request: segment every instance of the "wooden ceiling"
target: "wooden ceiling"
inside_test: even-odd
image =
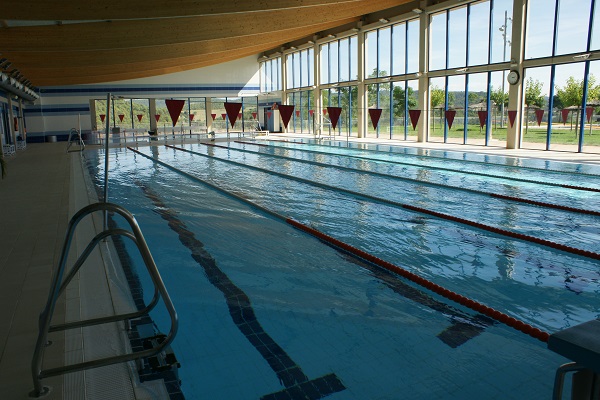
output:
[[[7,58],[12,64],[6,72],[16,69],[35,86],[53,86],[107,82],[147,77],[204,67],[276,49],[298,40],[311,38],[316,34],[354,25],[359,21],[374,20],[382,13],[390,14],[399,7],[408,7],[408,3],[419,3],[414,0],[228,0],[219,2],[214,0],[104,0],[59,1],[37,0],[5,0],[0,23],[0,58]]]

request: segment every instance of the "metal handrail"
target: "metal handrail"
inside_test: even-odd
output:
[[[39,318],[39,332],[32,360],[32,373],[34,388],[30,395],[36,397],[43,396],[49,392],[49,388],[43,386],[41,379],[62,374],[124,362],[156,355],[162,351],[173,341],[178,329],[178,317],[173,305],[137,222],[132,214],[123,207],[110,203],[96,203],[84,207],[73,216],[69,223],[58,267],[54,274],[46,305]],[[92,319],[63,324],[54,326],[50,326],[57,299],[81,267],[94,248],[102,239],[115,235],[121,235],[130,238],[136,245],[154,284],[155,291],[152,301],[143,309],[136,312]],[[163,300],[171,319],[171,325],[170,330],[164,341],[154,348],[133,353],[97,359],[50,369],[42,370],[42,364],[47,335],[51,332],[131,319],[147,314],[158,302],[160,296]],[[131,232],[121,229],[108,229],[96,235],[89,244],[75,263],[72,269],[63,282],[63,275],[75,229],[79,222],[86,216],[96,211],[113,212],[122,216],[130,224]]]

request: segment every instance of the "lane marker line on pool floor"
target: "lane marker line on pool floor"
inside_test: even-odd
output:
[[[132,148],[126,147],[131,151],[193,180],[204,184],[226,195],[239,200],[283,221],[300,230],[317,238],[350,254],[401,276],[441,296],[467,307],[526,334],[543,342],[548,342],[549,334],[526,323],[476,301],[451,291],[401,267],[370,254],[343,242],[293,219],[285,217],[264,207],[260,206],[249,200],[176,168],[166,163]]]
[[[203,268],[210,283],[222,293],[225,298],[229,313],[234,323],[240,331],[261,355],[278,377],[280,382],[286,389],[262,396],[262,400],[274,400],[282,398],[313,399],[319,399],[346,389],[334,372],[315,379],[309,379],[298,365],[273,339],[263,328],[257,318],[249,298],[245,292],[233,283],[229,277],[220,269],[215,260],[206,250],[203,243],[196,238],[194,233],[189,230],[184,222],[179,219],[176,212],[167,206],[157,194],[146,186],[136,182],[146,197],[151,200],[155,207],[154,211],[168,223],[169,228],[177,234],[181,243],[191,251],[192,258]]]

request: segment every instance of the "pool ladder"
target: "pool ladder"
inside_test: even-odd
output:
[[[32,360],[32,374],[34,386],[34,390],[30,393],[30,397],[40,397],[49,393],[50,389],[42,385],[42,379],[67,373],[105,366],[154,356],[166,350],[175,337],[178,327],[178,317],[173,305],[137,222],[132,214],[123,207],[110,203],[95,203],[83,208],[74,215],[69,223],[65,240],[62,250],[58,268],[54,273],[46,305],[39,317],[39,332]],[[145,264],[147,270],[154,284],[154,295],[149,304],[139,311],[123,314],[103,317],[55,325],[50,325],[57,300],[74,277],[93,250],[102,240],[108,237],[118,235],[128,237],[135,243]],[[170,332],[162,341],[152,348],[137,352],[107,357],[45,370],[41,369],[48,333],[120,321],[126,321],[147,315],[156,305],[161,297],[171,318]],[[70,247],[76,226],[85,216],[98,211],[111,212],[121,215],[129,224],[131,231],[117,228],[104,230],[96,235],[90,242],[74,264],[72,268],[63,280],[63,276]]]

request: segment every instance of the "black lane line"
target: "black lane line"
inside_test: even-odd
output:
[[[147,198],[151,200],[156,207],[154,211],[164,219],[172,230],[178,234],[180,242],[192,252],[192,258],[203,268],[210,283],[223,293],[232,319],[240,331],[268,363],[279,379],[281,384],[286,387],[283,391],[263,396],[262,399],[319,399],[336,392],[345,390],[345,386],[334,373],[311,380],[303,373],[301,369],[290,357],[264,330],[257,319],[248,296],[230,280],[228,276],[218,267],[216,261],[206,250],[204,246],[177,216],[175,211],[167,207],[156,193],[141,183],[136,183]]]
[[[472,316],[457,309],[445,303],[436,300],[424,292],[405,283],[395,274],[374,264],[370,263],[347,252],[329,242],[318,239],[324,244],[336,250],[344,259],[357,265],[369,271],[375,278],[379,279],[389,288],[396,293],[408,299],[440,313],[450,319],[451,325],[436,336],[450,347],[456,348],[479,335],[488,327],[497,323],[493,319],[481,314]],[[265,212],[279,220],[286,220],[286,218],[263,207],[256,204],[248,199],[237,194],[228,193],[223,189],[209,184],[205,181],[181,171],[149,156],[138,153],[191,179],[198,181],[223,194],[229,194],[233,198]]]
[[[291,147],[272,145],[260,144],[242,141],[233,141],[237,143],[252,144],[260,146],[271,147],[317,154],[332,155],[332,154],[339,155],[346,157],[370,161],[381,162],[402,165],[406,165],[433,170],[448,171],[458,173],[495,178],[496,179],[503,179],[511,181],[515,181],[549,186],[566,188],[576,190],[596,192],[600,192],[600,188],[594,188],[586,187],[543,181],[539,181],[522,178],[503,176],[473,171],[464,171],[450,168],[431,166],[425,166],[421,164],[389,160],[346,154],[340,154],[328,152]]]
[[[399,180],[412,183],[416,183],[432,187],[437,187],[487,196],[504,200],[529,204],[541,207],[557,209],[564,211],[589,215],[600,216],[600,211],[578,208],[534,200],[495,193],[492,193],[476,189],[472,189],[435,182],[429,182],[418,179],[399,176],[356,168],[348,167],[309,160],[299,159],[292,157],[262,152],[227,146],[205,143],[199,143],[203,145],[253,154],[274,158],[288,160],[328,168],[333,168],[338,170],[364,174]]]
[[[423,155],[400,152],[369,149],[364,149],[353,147],[345,147],[351,150],[377,153],[384,154],[391,154],[403,156],[407,156],[421,158],[425,158],[440,159],[446,161],[456,161],[462,163],[466,163],[490,166],[496,166],[504,168],[522,169],[543,172],[547,172],[559,174],[572,174],[600,178],[600,175],[591,173],[572,171],[564,171],[534,167],[524,166],[508,165],[495,162],[491,162],[472,160],[459,159],[442,156],[428,155]],[[292,142],[290,143],[305,144],[311,146],[319,146],[333,148],[340,148],[341,146],[326,145],[322,144],[305,142]],[[386,145],[392,147],[399,147],[403,149],[410,149],[410,147],[399,145]],[[532,159],[527,157],[521,157],[501,156],[509,158]],[[483,153],[477,153],[486,156],[499,157],[496,155],[491,155]],[[441,151],[437,149],[427,149],[425,150],[438,151]],[[556,163],[561,161],[552,161]]]

